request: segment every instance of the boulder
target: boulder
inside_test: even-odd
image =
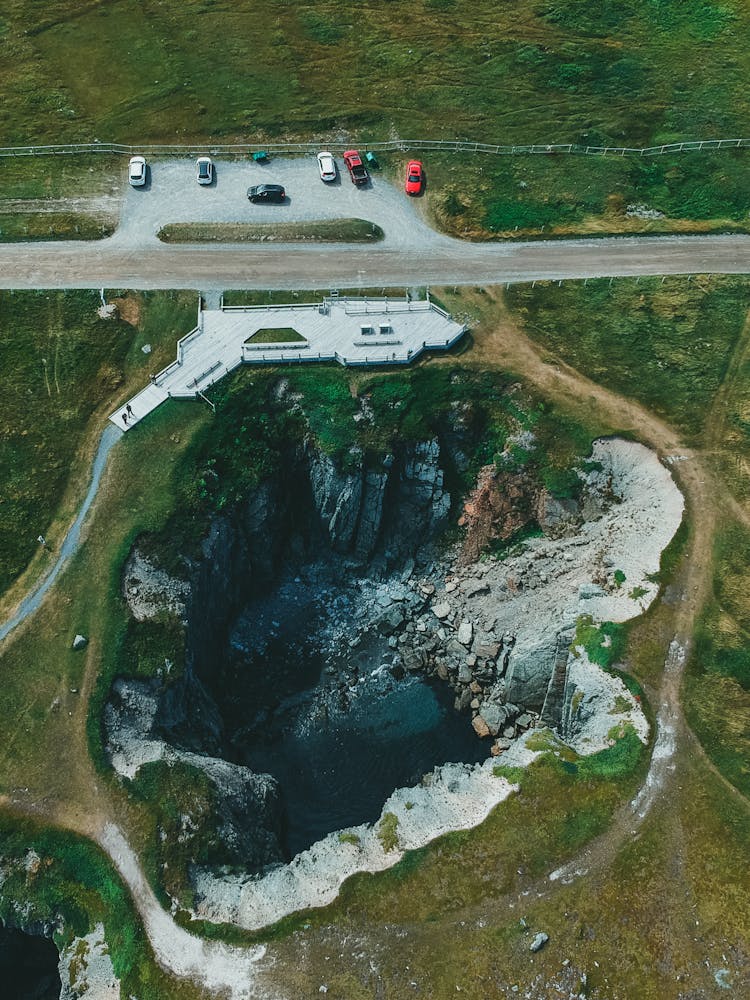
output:
[[[439,602],[432,606],[433,613],[438,619],[443,620],[447,618],[451,611],[451,606],[446,602]]]
[[[539,952],[549,940],[549,936],[543,932],[538,932],[535,936],[528,949],[533,953]]]
[[[497,657],[502,647],[502,644],[498,642],[484,642],[482,643],[478,643],[475,648],[476,655],[481,658],[489,660],[495,660]]]
[[[470,647],[473,639],[473,625],[469,622],[464,621],[459,626],[457,637],[458,638],[458,642],[467,647]]]
[[[482,715],[476,715],[472,721],[472,725],[476,733],[480,738],[484,738],[490,735],[490,731]]]
[[[464,684],[470,684],[472,680],[472,672],[470,667],[466,663],[459,665],[458,676],[458,682]]]
[[[80,634],[76,634],[73,640],[72,645],[72,649],[77,651],[85,648],[88,643],[88,639],[84,636]]]
[[[482,595],[487,595],[490,591],[489,582],[473,579],[461,581],[460,588],[463,594],[469,599]]]
[[[507,714],[504,706],[493,702],[485,702],[482,709],[482,715],[487,726],[489,733],[494,736],[498,734],[507,720]]]
[[[406,619],[403,610],[397,606],[392,606],[378,621],[378,631],[385,636],[391,636],[402,627]]]

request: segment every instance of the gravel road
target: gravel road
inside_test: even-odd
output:
[[[199,288],[208,291],[230,288],[301,288],[368,287],[437,284],[475,285],[536,280],[635,275],[750,272],[750,236],[662,237],[592,239],[483,244],[463,242],[435,232],[423,221],[416,202],[377,173],[368,189],[356,189],[345,174],[330,187],[319,180],[314,157],[274,160],[264,166],[248,162],[217,162],[215,184],[205,188],[196,184],[194,160],[155,162],[146,188],[125,190],[120,227],[111,238],[91,243],[79,242],[0,244],[0,288],[128,287],[133,288]],[[377,245],[248,244],[244,245],[165,245],[155,235],[164,224],[181,221],[270,222],[344,218],[357,216],[382,226],[386,238]],[[251,206],[246,197],[246,187],[261,182],[283,183],[290,197],[286,205]]]
[[[116,237],[94,243],[10,244],[0,245],[0,288],[199,288],[209,290],[232,288],[318,289],[418,285],[482,285],[535,280],[640,275],[750,272],[750,236],[641,238],[478,245],[451,241],[446,249],[426,246],[417,250],[394,249],[387,246],[296,245],[192,246],[150,245],[140,248],[123,246]]]

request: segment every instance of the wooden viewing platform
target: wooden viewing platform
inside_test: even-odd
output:
[[[330,297],[319,303],[264,306],[223,306],[199,311],[198,326],[178,342],[176,359],[153,378],[150,384],[110,416],[110,420],[123,430],[129,430],[168,398],[196,398],[216,382],[241,364],[271,364],[334,361],[346,366],[406,365],[426,350],[447,350],[465,333],[467,327],[455,321],[442,309],[429,301],[385,298],[346,298]],[[258,330],[294,329],[304,339],[287,343],[249,344],[249,340]],[[128,404],[133,413],[124,421]]]

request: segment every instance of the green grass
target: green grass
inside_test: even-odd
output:
[[[430,182],[437,190],[429,205],[436,220],[451,233],[479,238],[500,237],[504,239],[618,233],[743,232],[748,230],[750,151],[727,151],[723,153],[689,153],[650,157],[617,157],[520,155],[500,157],[467,157],[463,154],[431,154],[429,160]],[[650,212],[660,213],[660,218],[642,217]]]
[[[101,239],[113,234],[115,227],[115,222],[88,214],[69,212],[30,212],[26,213],[0,214],[0,242],[44,241],[51,240],[90,240]]]
[[[0,176],[2,180],[0,200],[39,199],[57,199],[70,196],[81,197],[86,196],[95,197],[119,192],[126,173],[126,158],[103,154],[56,155],[7,157],[0,160]]]
[[[363,6],[351,0],[288,3],[269,0],[261,20],[249,0],[226,5],[207,0],[157,4],[123,0],[105,5],[58,0],[41,11],[18,0],[9,0],[3,10],[2,37],[9,57],[0,75],[4,98],[0,122],[0,142],[94,138],[138,141],[200,135],[255,137],[346,130],[354,133],[460,135],[504,142],[578,141],[641,144],[687,135],[741,134],[748,118],[747,76],[748,56],[743,41],[750,27],[750,14],[740,2],[640,0],[590,11],[574,0],[540,4],[525,0],[506,9],[489,0],[420,0],[408,10],[396,4]],[[700,72],[685,72],[689,65],[700,65]]]
[[[556,284],[541,282],[510,287],[506,298],[530,337],[595,381],[641,401],[693,439],[699,436],[707,413],[724,376],[731,352],[743,327],[747,311],[748,284],[745,278],[721,277],[695,279],[665,278],[602,280]]]
[[[714,762],[724,775],[746,795],[750,795],[750,633],[750,602],[747,589],[750,582],[750,535],[739,523],[727,522],[720,531],[715,547],[713,596],[699,621],[685,689],[685,706],[688,720]]]
[[[194,296],[158,293],[136,297],[140,327],[116,318],[101,320],[96,313],[101,303],[98,293],[90,291],[69,292],[0,292],[0,466],[4,470],[0,490],[0,594],[22,571],[38,548],[37,535],[47,535],[73,472],[75,476],[87,476],[89,458],[78,454],[93,414],[134,382],[145,383],[152,366],[159,363],[162,347],[175,328],[175,338],[191,328],[186,303],[194,314]],[[149,341],[156,350],[148,357],[138,349]],[[48,539],[53,550],[60,538],[54,529]]]
[[[340,220],[282,223],[173,223],[162,228],[157,235],[165,243],[246,242],[278,241],[283,242],[312,242],[316,243],[341,242],[349,243],[376,242],[384,238],[383,230],[375,224],[359,219],[340,219]]]
[[[261,329],[252,334],[245,343],[293,343],[306,342],[306,339],[291,327],[285,327],[283,328],[275,328]]]
[[[582,647],[588,656],[589,661],[596,664],[604,669],[608,669],[615,663],[622,659],[625,647],[625,627],[621,624],[610,622],[603,622],[597,625],[590,615],[581,615],[577,621],[573,645]]]

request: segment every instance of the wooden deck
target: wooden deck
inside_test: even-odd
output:
[[[319,304],[260,307],[224,307],[200,312],[198,326],[178,342],[177,359],[152,379],[152,383],[129,401],[132,412],[126,423],[123,419],[128,403],[111,415],[110,420],[127,431],[168,398],[195,398],[241,364],[269,364],[335,361],[346,366],[409,364],[425,350],[447,349],[462,336],[466,328],[430,302],[410,302],[404,299],[331,299]],[[304,338],[304,342],[247,345],[247,341],[259,330],[291,328]]]

